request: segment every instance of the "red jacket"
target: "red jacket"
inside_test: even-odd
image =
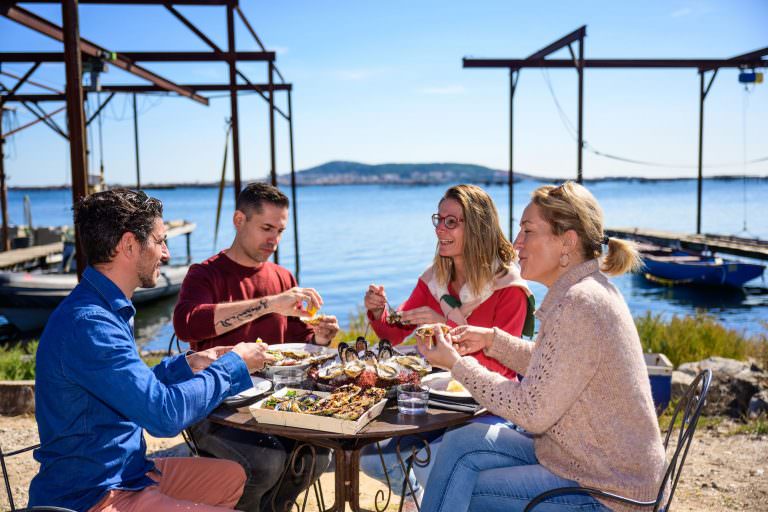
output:
[[[265,262],[257,269],[240,265],[232,260],[222,251],[202,263],[191,266],[183,282],[173,317],[174,330],[180,339],[189,342],[192,349],[197,351],[220,345],[228,346],[245,341],[253,342],[260,337],[265,342],[271,344],[287,342],[310,342],[314,335],[313,331],[296,317],[288,317],[278,314],[267,314],[226,333],[216,336],[214,325],[214,310],[217,304],[252,299],[280,293],[297,285],[295,278],[288,270],[271,262]]]
[[[481,327],[497,327],[515,336],[520,336],[525,322],[527,310],[527,297],[524,291],[516,286],[510,286],[496,291],[473,311],[467,319],[468,324]],[[406,328],[389,325],[386,321],[386,312],[379,318],[374,318],[369,310],[368,315],[371,326],[379,337],[388,339],[394,345],[401,343],[414,330],[414,326]],[[428,306],[439,314],[444,315],[437,300],[432,296],[427,285],[423,280],[419,279],[416,287],[409,298],[403,303],[399,309],[405,311],[424,306]],[[484,367],[510,378],[514,378],[516,373],[496,360],[487,356],[482,351],[472,354]],[[449,292],[453,297],[458,297],[454,290],[449,285]],[[457,324],[447,319],[446,324],[454,328]]]

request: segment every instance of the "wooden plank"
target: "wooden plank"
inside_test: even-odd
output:
[[[50,244],[19,249],[4,252],[0,252],[0,268],[8,268],[29,261],[46,257],[52,254],[61,253],[63,250],[63,242],[56,242]]]
[[[194,223],[183,221],[170,221],[165,224],[167,229],[166,234],[167,238],[170,239],[181,235],[185,235],[190,233],[196,229],[196,224]]]
[[[626,239],[641,239],[664,245],[678,244],[682,249],[701,250],[709,250],[714,252],[737,255],[762,260],[768,260],[768,241],[731,236],[711,234],[690,234],[651,229],[619,227],[606,229],[606,233],[610,236]]]

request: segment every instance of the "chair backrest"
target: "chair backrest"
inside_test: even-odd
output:
[[[709,368],[698,374],[676,406],[664,440],[665,451],[668,449],[670,440],[674,437],[676,441],[675,449],[668,463],[667,469],[659,492],[654,510],[668,510],[674,494],[691,443],[705,402],[708,394],[712,378],[712,372]]]
[[[7,496],[11,512],[16,511],[17,510],[13,499],[11,484],[6,464],[6,458],[36,449],[41,445],[37,444],[35,445],[5,453],[0,445],[0,468],[1,468]]]

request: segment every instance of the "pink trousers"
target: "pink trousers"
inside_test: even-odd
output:
[[[159,483],[139,491],[112,490],[96,505],[89,512],[189,511],[200,512],[212,512],[233,509],[241,496],[246,479],[245,473],[240,465],[229,460],[206,458],[176,458],[155,459],[155,464],[162,475],[152,472],[147,475]]]

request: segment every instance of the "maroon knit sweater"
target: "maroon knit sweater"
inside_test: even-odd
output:
[[[265,342],[271,344],[287,342],[310,342],[313,337],[313,331],[297,318],[274,314],[267,314],[217,337],[214,328],[214,309],[217,304],[251,299],[278,294],[297,285],[295,278],[287,269],[267,261],[257,268],[243,266],[233,261],[223,251],[201,263],[191,266],[183,282],[173,317],[174,330],[180,339],[189,342],[192,349],[198,351],[221,345],[227,346],[246,341],[254,341],[259,337]]]

